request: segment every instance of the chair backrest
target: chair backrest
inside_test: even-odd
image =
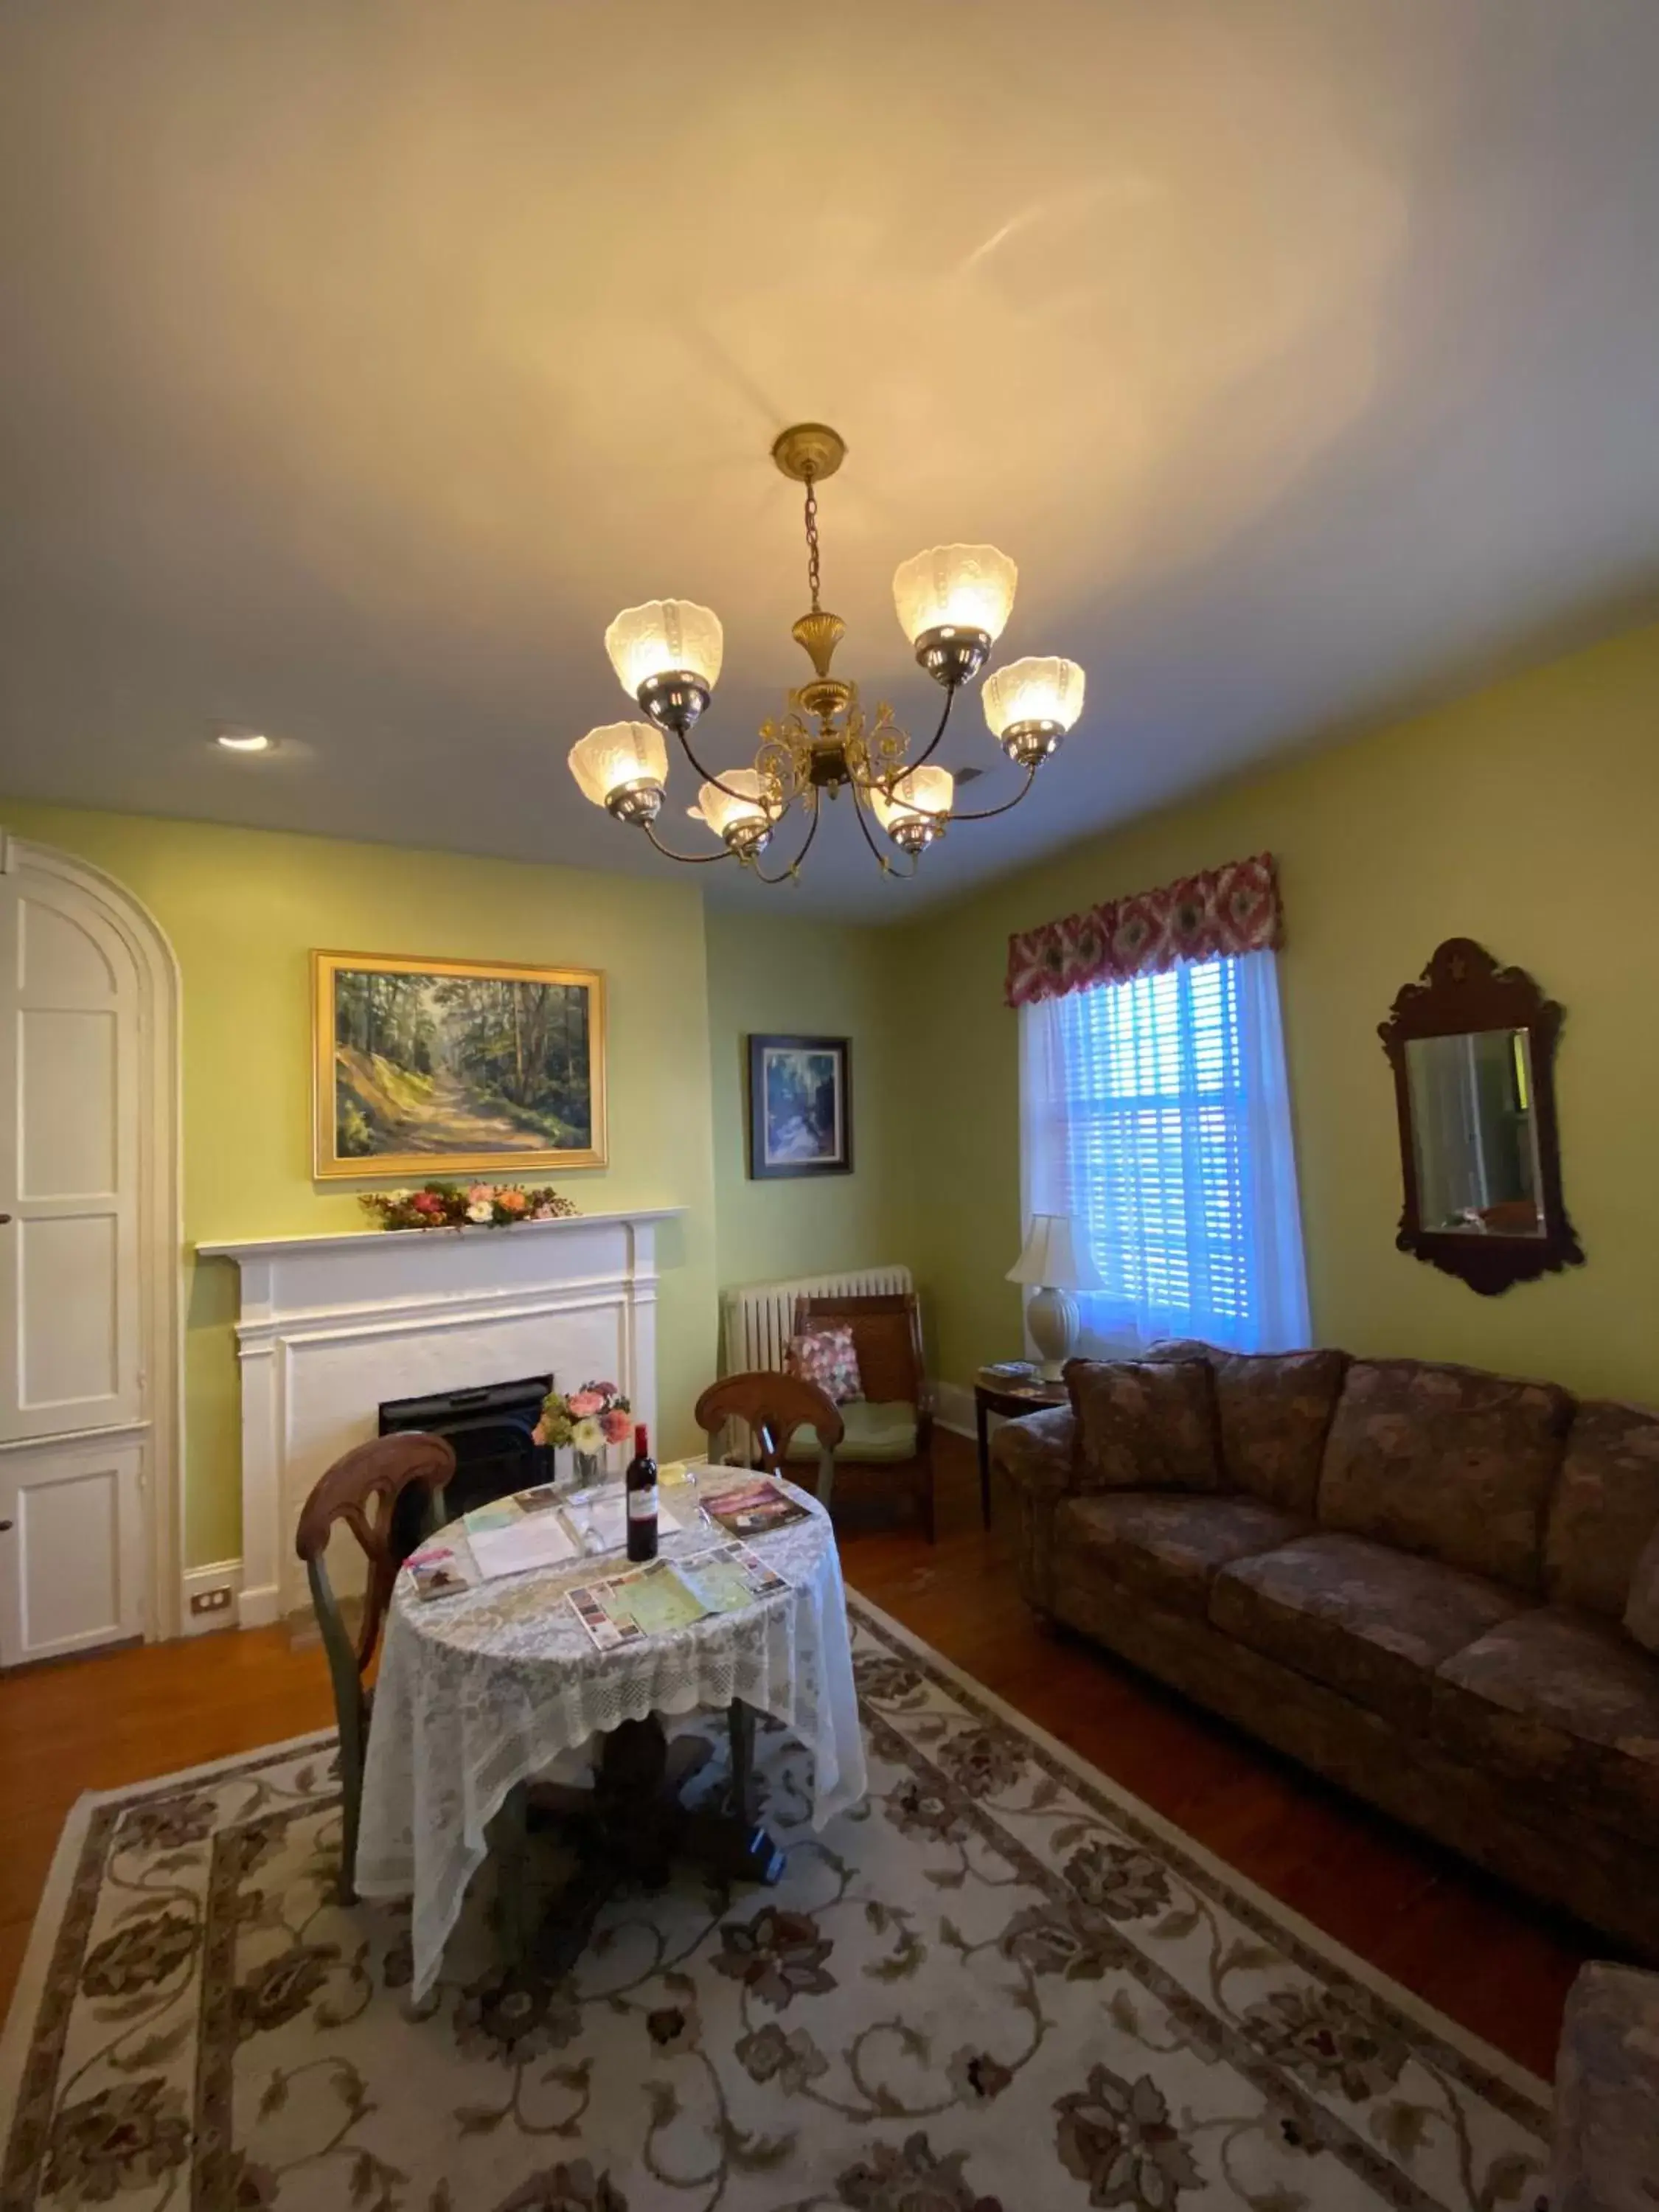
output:
[[[434,1434],[413,1431],[380,1437],[347,1453],[318,1480],[302,1510],[296,1532],[296,1552],[307,1566],[326,1644],[339,1624],[323,1557],[336,1524],[344,1522],[368,1560],[369,1577],[354,1657],[360,1678],[373,1659],[392,1590],[403,1561],[424,1535],[424,1515],[414,1516],[398,1505],[416,1485],[427,1493],[423,1504],[444,1488],[455,1471],[455,1455],[449,1443]]]
[[[929,1409],[918,1298],[914,1292],[862,1295],[805,1294],[797,1302],[795,1333],[805,1333],[826,1322],[845,1323],[852,1331],[864,1398],[876,1403],[904,1402],[922,1412]]]
[[[768,1474],[778,1474],[793,1434],[803,1426],[813,1429],[826,1457],[841,1443],[845,1428],[838,1407],[819,1387],[805,1379],[778,1371],[763,1370],[726,1376],[706,1389],[697,1402],[694,1418],[711,1441],[729,1420],[747,1424],[762,1465]]]

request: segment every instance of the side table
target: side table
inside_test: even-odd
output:
[[[988,1420],[991,1414],[1014,1418],[1068,1403],[1068,1389],[1063,1379],[1046,1380],[1035,1371],[1027,1376],[1012,1376],[983,1368],[976,1374],[974,1391],[982,1524],[988,1529],[991,1523],[989,1437]]]

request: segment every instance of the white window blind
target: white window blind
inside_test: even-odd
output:
[[[1027,1212],[1068,1212],[1075,1219],[1103,1287],[1081,1299],[1086,1335],[1103,1349],[1121,1349],[1185,1334],[1240,1349],[1287,1348],[1308,1341],[1305,1283],[1273,954],[1265,951],[1205,962],[1072,994],[1022,1010],[1023,1164]]]

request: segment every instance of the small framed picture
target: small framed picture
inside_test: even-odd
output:
[[[853,1164],[849,1042],[845,1038],[750,1035],[749,1039],[750,1178],[759,1179],[850,1172]]]

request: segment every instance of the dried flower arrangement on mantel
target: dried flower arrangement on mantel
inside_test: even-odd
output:
[[[477,1183],[463,1186],[434,1180],[413,1189],[360,1193],[360,1205],[388,1231],[447,1229],[460,1230],[471,1225],[511,1226],[526,1222],[576,1217],[579,1208],[551,1187]]]

